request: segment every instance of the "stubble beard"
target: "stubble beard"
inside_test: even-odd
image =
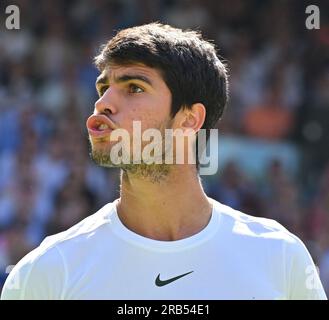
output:
[[[119,164],[111,158],[110,153],[113,146],[110,145],[106,147],[102,148],[93,147],[93,143],[89,139],[90,147],[90,157],[97,165],[108,168],[120,168],[122,171],[122,176],[124,177],[133,176],[134,178],[138,178],[147,180],[153,183],[157,183],[158,184],[165,180],[169,174],[171,170],[172,164],[165,164],[165,156],[168,149],[164,149],[164,137],[165,129],[170,129],[172,124],[172,123],[169,119],[165,125],[161,125],[159,129],[163,137],[162,142],[163,147],[162,160],[161,164],[153,163],[145,163],[142,158],[140,163],[128,163],[128,164],[120,162]],[[132,159],[132,153],[130,153],[130,159]],[[144,148],[145,145],[141,147]]]

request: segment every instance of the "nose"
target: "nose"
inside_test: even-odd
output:
[[[95,102],[95,113],[105,114],[109,115],[117,113],[117,109],[115,106],[115,102],[114,93],[112,88],[108,88],[104,94]]]

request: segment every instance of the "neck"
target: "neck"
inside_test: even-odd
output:
[[[137,170],[130,170],[122,171],[121,180],[121,196],[117,208],[120,219],[125,226],[136,233],[152,239],[166,241],[182,239],[194,235],[203,229],[209,222],[211,215],[211,205],[204,192],[195,168],[190,165],[171,165],[170,167],[152,168]]]

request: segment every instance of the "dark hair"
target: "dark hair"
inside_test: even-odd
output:
[[[225,66],[217,56],[215,46],[202,38],[201,34],[195,31],[186,31],[158,23],[151,23],[144,25],[125,29],[119,32],[103,47],[101,52],[95,59],[96,66],[102,71],[107,65],[112,64],[124,65],[136,63],[141,63],[159,70],[172,95],[171,115],[174,116],[182,108],[189,108],[192,104],[200,102],[206,107],[206,117],[202,128],[207,129],[213,128],[222,116],[228,97],[228,78]]]

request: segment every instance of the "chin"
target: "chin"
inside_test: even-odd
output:
[[[122,160],[120,156],[119,157],[113,156],[111,158],[111,147],[107,144],[106,146],[94,145],[92,145],[90,155],[93,161],[97,164],[104,167],[121,168],[125,167],[126,165],[130,166],[130,163],[122,163]]]
[[[98,165],[104,167],[116,167],[110,160],[108,153],[103,153],[98,150],[96,151],[95,152],[94,148],[90,154],[91,159]]]

